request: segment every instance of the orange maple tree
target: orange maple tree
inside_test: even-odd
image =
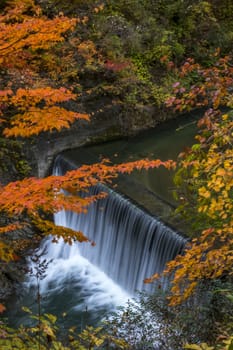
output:
[[[21,1],[14,0],[9,2],[9,5],[0,17],[0,67],[2,71],[8,73],[9,79],[1,79],[6,88],[0,91],[0,111],[1,123],[3,124],[5,136],[18,136],[27,137],[37,134],[42,131],[60,130],[62,128],[67,127],[76,119],[88,119],[88,115],[66,110],[60,106],[62,103],[76,98],[75,94],[65,88],[55,89],[47,84],[37,73],[33,64],[40,51],[45,51],[59,42],[64,41],[64,34],[69,30],[73,30],[78,20],[60,16],[53,19],[49,19],[43,15],[40,7],[35,5],[33,0]],[[15,111],[14,115],[9,118],[6,112],[7,108]]]
[[[33,0],[25,0],[21,1],[17,0],[13,0],[8,2],[9,5],[0,17],[0,64],[9,67],[24,67],[25,63],[32,59],[35,51],[40,49],[44,50],[49,48],[55,44],[64,40],[63,34],[69,30],[72,30],[79,20],[74,18],[70,19],[62,15],[53,19],[50,19],[45,16],[43,16],[41,8],[35,4]]]
[[[64,128],[68,128],[77,119],[89,120],[88,115],[69,110],[63,106],[67,101],[77,99],[76,94],[64,87],[54,87],[47,84],[48,80],[38,73],[38,70],[34,63],[40,53],[65,40],[64,36],[67,31],[72,31],[80,20],[61,16],[51,19],[44,16],[40,7],[36,5],[33,0],[11,0],[0,17],[0,71],[5,74],[2,80],[4,88],[0,90],[0,107],[1,129],[2,135],[7,138],[12,137],[17,138],[34,137],[42,132],[59,131]],[[104,160],[100,163],[89,166],[85,165],[62,176],[50,176],[44,179],[36,178],[25,178],[0,187],[0,204],[1,212],[14,220],[10,223],[2,226],[0,230],[1,234],[17,229],[25,224],[25,217],[29,217],[31,221],[43,234],[54,234],[54,240],[61,237],[70,244],[76,240],[83,242],[89,240],[84,234],[64,227],[55,226],[53,222],[45,219],[48,215],[59,211],[63,209],[72,210],[77,213],[86,212],[90,203],[104,197],[105,193],[83,198],[78,195],[79,191],[84,191],[88,193],[88,189],[99,182],[108,182],[120,173],[129,173],[136,169],[155,167],[162,165],[168,168],[174,167],[174,161],[144,160],[125,164],[113,165]],[[8,261],[15,258],[14,249],[5,242],[3,237],[0,241],[0,256],[2,260]],[[70,195],[65,195],[62,190],[67,190]]]
[[[43,87],[45,88],[27,89],[18,89],[14,95],[13,90],[7,90],[0,92],[0,102],[16,109],[17,113],[9,120],[9,127],[4,128],[3,134],[8,137],[14,136],[29,137],[37,134],[43,131],[61,130],[63,128],[69,128],[70,124],[74,122],[77,119],[82,119],[89,120],[88,115],[70,111],[58,105],[60,103],[68,101],[76,98],[76,95],[64,88],[56,89],[49,87]],[[1,122],[5,122],[3,118]]]

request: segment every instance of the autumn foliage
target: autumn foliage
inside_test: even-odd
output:
[[[2,67],[7,66],[5,67],[25,68],[25,64],[32,60],[36,50],[42,49],[43,50],[47,49],[59,42],[64,40],[63,34],[69,30],[73,29],[78,20],[73,18],[72,19],[62,16],[53,19],[49,19],[43,15],[40,7],[35,5],[34,0],[25,0],[21,1],[13,0],[8,2],[10,7],[7,7],[5,13],[0,16],[0,63]]]
[[[58,103],[65,102],[75,98],[75,94],[73,94],[68,90],[64,88],[56,89],[49,87],[43,87],[45,88],[27,89],[18,89],[14,95],[12,90],[8,90],[2,91],[2,95],[0,98],[0,102],[7,105],[17,110],[17,114],[14,115],[9,122],[9,126],[4,129],[3,134],[8,137],[15,137],[19,136],[24,137],[28,137],[39,134],[40,132],[45,131],[61,130],[63,128],[69,128],[71,123],[72,123],[77,119],[82,119],[89,120],[88,115],[69,111],[62,107],[59,107]]]
[[[219,58],[216,53],[216,64],[210,68],[204,68],[189,59],[180,70],[180,81],[174,84],[173,89],[174,95],[168,99],[167,104],[178,110],[189,110],[195,107],[207,107],[204,115],[198,122],[199,132],[196,137],[197,143],[193,145],[191,149],[181,154],[178,161],[175,182],[178,188],[177,198],[181,203],[178,209],[190,223],[192,240],[188,242],[183,255],[168,263],[165,274],[173,273],[172,286],[171,305],[180,303],[190,296],[200,281],[215,279],[232,275],[233,255],[233,146],[233,137],[232,90],[233,78],[232,57]],[[195,81],[188,89],[188,82]],[[225,107],[229,108],[226,112],[221,111]],[[149,281],[158,277],[154,275]]]

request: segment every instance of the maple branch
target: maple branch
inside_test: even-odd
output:
[[[14,42],[13,42],[6,47],[1,47],[2,44],[0,42],[0,51],[4,50],[8,50],[6,49],[10,48],[19,42],[25,39],[31,35],[29,34],[25,35],[25,36],[20,38]],[[17,49],[15,48],[13,48],[14,53],[16,50],[20,50],[21,48],[21,51],[23,47]],[[8,52],[7,52],[6,55],[10,53]]]

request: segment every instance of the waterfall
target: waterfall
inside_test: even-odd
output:
[[[98,267],[115,282],[132,295],[136,290],[143,291],[141,290],[151,291],[154,285],[148,284],[144,284],[143,280],[157,272],[161,272],[164,268],[167,261],[171,260],[182,251],[185,243],[185,239],[157,219],[134,204],[127,198],[101,184],[92,189],[92,194],[96,194],[100,191],[108,192],[108,196],[104,199],[97,201],[90,206],[87,214],[78,214],[67,211],[58,212],[55,216],[55,222],[60,225],[84,232],[90,240],[95,241],[95,247],[87,243],[68,245],[60,244],[53,249],[53,255],[56,254],[56,257],[69,259],[77,254],[80,254],[94,265]],[[55,163],[54,174],[63,174],[66,170],[74,168],[74,164],[60,156]]]
[[[120,305],[124,305],[132,296],[135,290],[142,290],[153,291],[154,285],[144,285],[143,279],[163,270],[165,264],[183,250],[185,239],[175,231],[137,205],[125,196],[99,184],[99,188],[92,188],[93,194],[100,190],[107,190],[109,194],[107,198],[92,205],[86,215],[79,215],[69,212],[61,212],[55,215],[55,222],[60,225],[82,230],[87,236],[97,244],[93,247],[88,243],[76,243],[70,246],[61,240],[56,244],[51,242],[52,238],[45,238],[36,254],[40,255],[42,260],[50,263],[44,277],[40,282],[40,287],[42,306],[42,312],[54,314],[58,317],[60,328],[65,329],[75,326],[81,331],[85,325],[97,326],[98,322]],[[88,159],[94,162],[99,159],[99,155],[122,162],[143,157],[149,157],[154,154],[161,159],[169,158],[173,160],[183,147],[191,144],[196,130],[190,131],[186,128],[179,128],[179,132],[174,132],[174,128],[169,130],[166,125],[164,129],[147,133],[142,137],[125,142],[117,140],[117,145],[109,143],[101,146],[83,148],[67,151],[57,158],[54,167],[54,174],[63,174],[68,170],[77,168],[78,163],[88,163]],[[171,186],[163,171],[159,176],[156,169],[156,177],[153,172],[137,174],[133,181],[130,177],[121,186],[123,192],[129,188],[129,197],[133,197],[136,201],[141,199],[153,212],[165,217],[166,206],[162,206],[162,211],[158,211],[154,195],[148,197],[148,190],[159,195],[163,198],[167,199],[165,192],[159,190]],[[16,297],[15,303],[7,308],[11,313],[11,324],[17,327],[22,323],[26,324],[25,315],[21,310],[22,304],[37,312],[37,288],[35,276],[29,275],[23,286],[21,298]],[[29,262],[31,270],[35,272],[39,265]],[[183,121],[187,125],[187,115]],[[176,127],[180,126],[180,119]]]

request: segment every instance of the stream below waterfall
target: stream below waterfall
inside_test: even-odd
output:
[[[143,290],[152,291],[152,286],[144,287],[143,279],[156,272],[160,272],[164,267],[165,263],[181,251],[185,242],[183,238],[156,217],[156,205],[152,217],[149,213],[150,209],[147,205],[147,197],[150,203],[154,203],[155,195],[165,203],[174,204],[171,194],[168,190],[171,186],[171,175],[165,170],[157,171],[134,173],[132,177],[120,179],[120,191],[133,198],[133,204],[129,199],[111,190],[108,197],[101,202],[92,206],[86,215],[78,215],[68,212],[61,212],[55,215],[55,222],[60,225],[81,230],[97,244],[93,247],[85,243],[69,246],[60,241],[56,244],[52,244],[49,239],[43,241],[37,254],[41,254],[41,259],[49,262],[45,276],[40,282],[42,312],[51,313],[57,315],[59,319],[58,325],[65,331],[69,326],[75,326],[80,330],[84,328],[86,324],[95,325],[117,306],[122,305],[135,294],[136,290]],[[175,159],[178,153],[185,147],[192,143],[195,131],[195,127],[192,120],[186,118],[170,122],[156,129],[145,132],[132,139],[113,142],[91,147],[64,152],[62,156],[62,161],[56,163],[54,171],[62,172],[64,167],[71,167],[75,164],[90,163],[101,157],[107,157],[116,162],[133,160],[145,157],[167,159]],[[10,325],[17,327],[21,324],[29,324],[28,315],[21,311],[22,306],[28,307],[37,314],[36,289],[36,279],[29,275],[23,284],[19,294],[11,299],[7,306],[7,315]],[[32,270],[36,267],[30,262]],[[134,204],[139,201],[140,207]],[[147,207],[146,212],[141,207]]]

